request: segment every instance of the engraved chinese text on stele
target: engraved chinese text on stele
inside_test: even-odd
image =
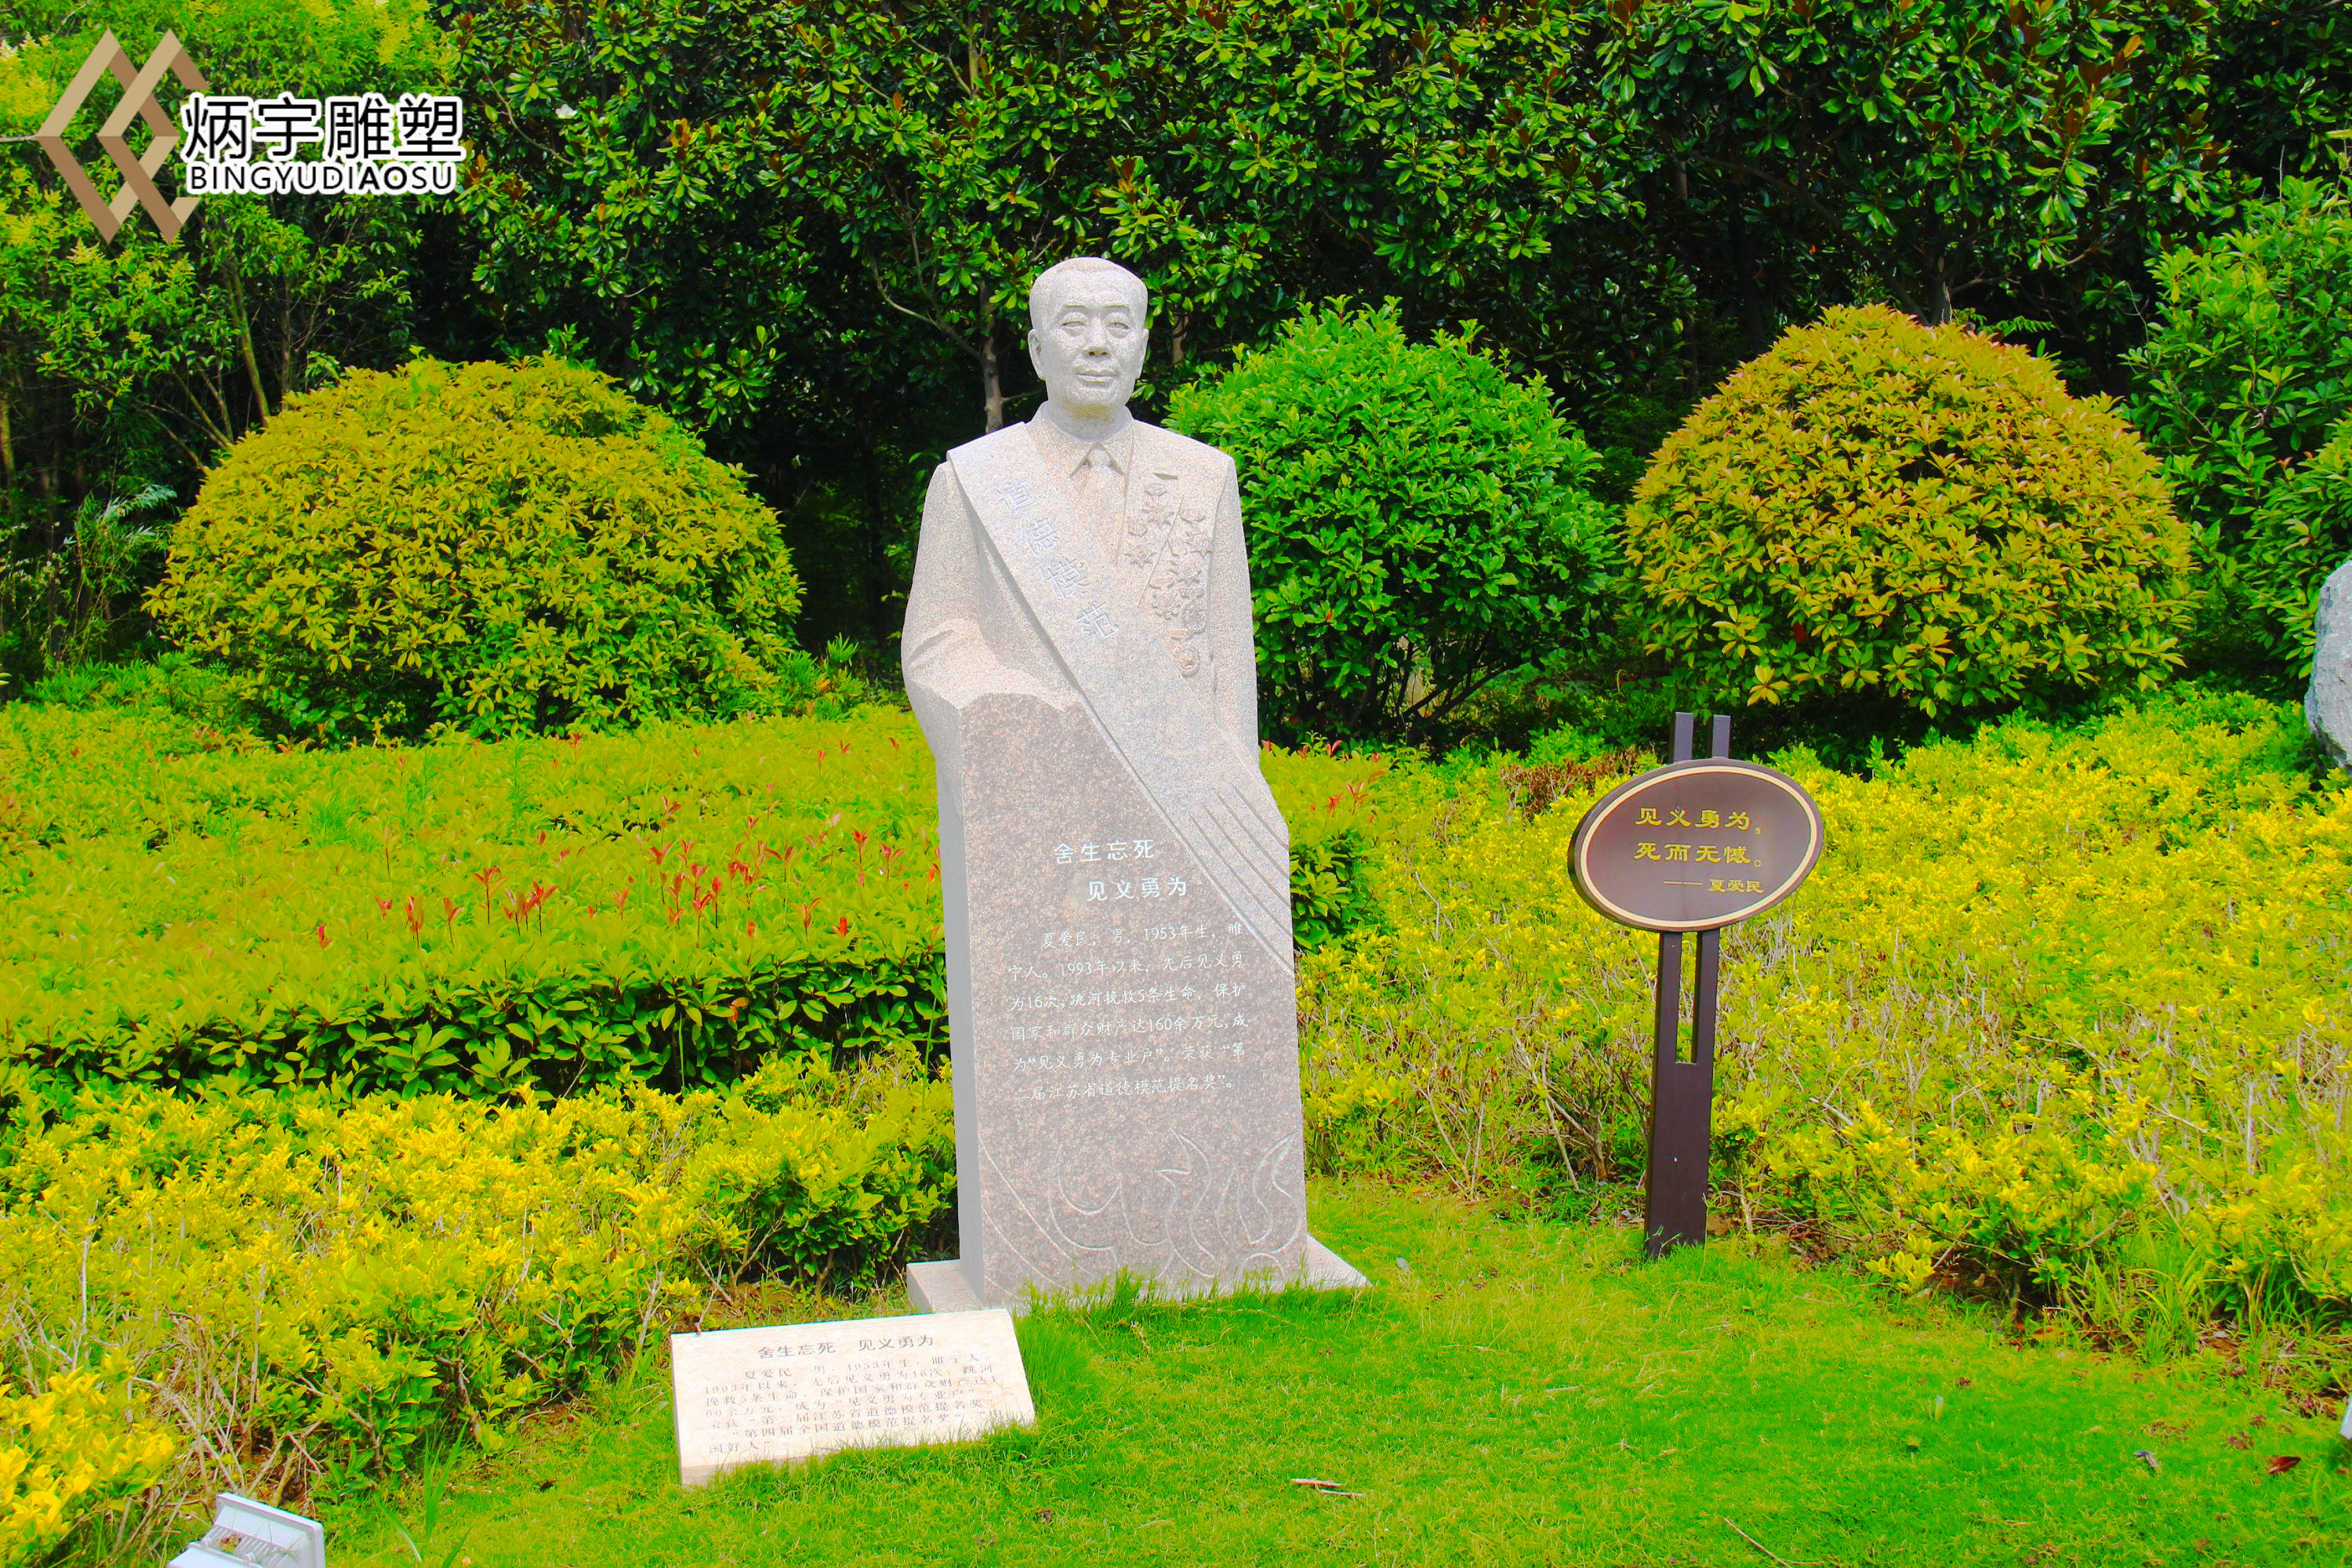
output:
[[[1236,476],[1221,451],[1124,419],[1114,454],[1013,425],[949,454],[929,491],[903,647],[909,693],[938,760],[957,1138],[961,1258],[909,1268],[910,1295],[929,1311],[1007,1304],[1129,1273],[1175,1295],[1298,1279],[1354,1286],[1363,1279],[1307,1234],[1286,827],[1257,768],[1254,675]],[[1079,482],[1120,485],[1109,504],[1077,505],[1070,453],[1088,469]]]

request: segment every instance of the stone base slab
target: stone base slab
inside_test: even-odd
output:
[[[970,1311],[987,1307],[958,1258],[913,1263],[908,1268],[908,1289],[915,1311],[920,1313]],[[1311,1236],[1307,1238],[1299,1273],[1289,1281],[1265,1280],[1267,1285],[1286,1284],[1321,1289],[1362,1289],[1370,1283],[1364,1275]],[[1002,1303],[1017,1315],[1027,1308],[1027,1300]]]

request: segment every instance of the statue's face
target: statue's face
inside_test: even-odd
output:
[[[1062,289],[1048,318],[1033,325],[1027,341],[1033,366],[1046,386],[1049,402],[1072,413],[1097,416],[1123,407],[1131,396],[1145,357],[1147,336],[1142,310],[1129,281],[1107,269],[1099,273],[1081,273]]]

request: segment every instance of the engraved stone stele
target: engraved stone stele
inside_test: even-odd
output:
[[[2352,770],[2352,560],[2336,568],[2325,581],[2315,604],[2315,658],[2305,697],[2305,712],[2311,731],[2337,765]]]
[[[699,1485],[737,1466],[803,1459],[848,1447],[907,1446],[968,1439],[1002,1426],[1033,1425],[1034,1413],[1010,1315],[997,1310],[776,1326],[671,1336],[674,1406],[681,1485]]]
[[[1048,269],[1032,286],[1030,354],[1049,395],[1040,415],[950,451],[929,485],[902,648],[908,691],[937,760],[957,1141],[961,1258],[910,1267],[909,1294],[927,1311],[1005,1304],[1130,1275],[1171,1296],[1296,1281],[1357,1287],[1364,1279],[1307,1234],[1286,828],[1260,773],[1249,590],[1235,467],[1223,452],[1134,420],[1125,408],[1144,360],[1146,297],[1141,280],[1108,261],[1082,258]]]

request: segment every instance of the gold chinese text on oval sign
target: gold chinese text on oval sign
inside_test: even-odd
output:
[[[1824,842],[1822,816],[1809,795],[1790,777],[1759,764],[1717,758],[1677,763],[1648,772],[1613,789],[1589,809],[1573,836],[1572,869],[1579,890],[1602,914],[1623,924],[1658,931],[1698,931],[1729,924],[1761,912],[1792,893],[1815,865]]]

